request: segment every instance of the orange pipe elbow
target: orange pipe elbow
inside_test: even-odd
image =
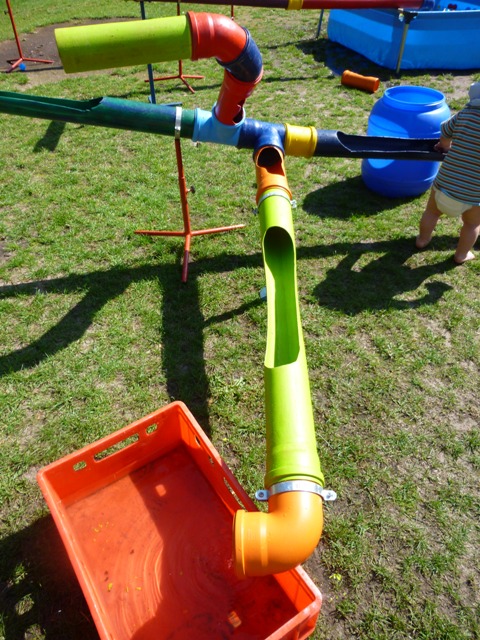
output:
[[[269,512],[248,512],[241,510],[236,512],[234,522],[234,564],[236,573],[240,578],[269,575],[290,570],[303,562],[312,554],[320,539],[323,529],[323,500],[318,494],[302,491],[292,491],[269,496]]]
[[[226,16],[218,14],[187,12],[187,17],[190,23],[192,35],[192,54],[191,58],[193,61],[204,58],[209,58],[214,57],[222,63],[227,63],[233,61],[241,54],[245,47],[247,40],[247,34],[245,30],[235,22]]]
[[[244,82],[236,78],[227,70],[225,70],[223,81],[219,94],[215,108],[215,114],[218,120],[223,124],[230,125],[234,125],[241,121],[244,113],[243,108],[245,101],[253,92],[258,81],[250,83]]]
[[[270,146],[265,146],[258,151],[254,158],[256,170],[257,190],[256,199],[257,205],[261,196],[269,189],[281,189],[287,193],[289,199],[293,198],[288,184],[285,167],[283,154],[277,148]]]

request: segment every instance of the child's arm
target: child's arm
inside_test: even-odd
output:
[[[460,112],[452,116],[447,120],[441,123],[440,130],[440,138],[438,142],[435,146],[435,149],[443,153],[447,153],[451,147],[456,125],[457,120]]]

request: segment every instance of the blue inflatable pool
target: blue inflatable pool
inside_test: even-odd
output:
[[[399,55],[402,69],[480,69],[480,0],[472,2],[437,0],[431,10],[422,10],[415,12],[390,9],[331,10],[328,22],[328,35],[329,39],[351,49],[383,67],[399,70]]]

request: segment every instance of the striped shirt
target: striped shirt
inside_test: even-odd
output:
[[[465,203],[475,205],[480,205],[480,107],[467,106],[449,119],[441,124],[441,135],[448,138],[452,138],[452,145],[441,165],[434,182],[436,187],[451,197]]]

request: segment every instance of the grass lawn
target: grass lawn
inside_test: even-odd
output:
[[[265,459],[263,373],[266,333],[266,306],[258,295],[265,283],[255,206],[255,175],[251,152],[215,145],[182,143],[187,184],[195,187],[188,200],[194,229],[245,223],[240,231],[194,238],[187,284],[180,283],[182,240],[137,236],[135,229],[180,229],[181,217],[173,140],[153,135],[1,115],[0,235],[0,640],[99,638],[37,484],[36,473],[43,466],[175,400],[184,400],[250,496],[263,485]],[[297,206],[294,212],[301,311],[320,458],[328,487],[338,492],[338,500],[325,507],[325,535],[305,566],[325,598],[313,640],[468,640],[480,637],[480,425],[479,390],[480,340],[479,259],[455,268],[452,258],[459,231],[456,221],[442,219],[430,248],[418,253],[413,244],[426,196],[390,200],[366,189],[361,179],[361,160],[330,158],[286,158],[287,175]],[[480,72],[404,72],[399,77],[326,40],[325,28],[316,40],[317,12],[235,8],[235,19],[250,30],[264,57],[264,78],[245,105],[248,118],[364,134],[372,107],[388,86],[408,83],[442,90],[453,112],[464,106],[469,83],[480,78]],[[145,67],[73,75],[31,68],[25,73],[0,74],[0,90],[82,100],[107,94],[145,102],[149,94]],[[15,0],[13,8],[25,50],[31,33],[55,23],[139,16],[138,4],[124,0],[59,2],[51,0]],[[177,81],[156,83],[157,101],[210,110],[217,97],[223,74],[215,60],[185,61],[184,72],[206,76],[193,82],[194,95]],[[380,90],[374,95],[341,86],[338,72],[346,68],[381,78]],[[148,17],[174,15],[176,5],[147,3]],[[181,9],[229,14],[230,8],[183,5]],[[157,75],[176,73],[176,61],[154,65]],[[0,24],[0,40],[13,39],[7,15]]]

